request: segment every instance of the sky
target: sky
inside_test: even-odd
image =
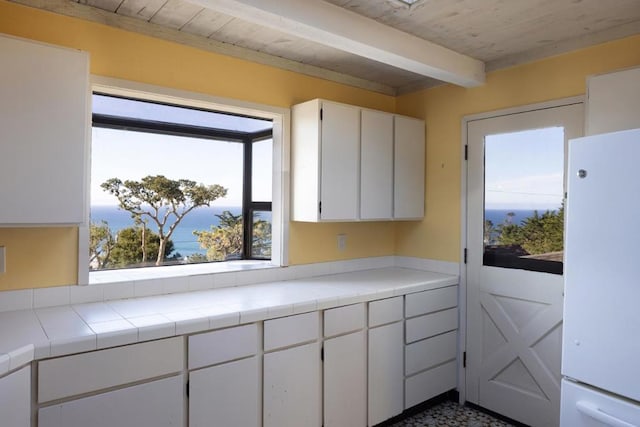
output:
[[[560,207],[563,195],[564,147],[564,131],[562,127],[554,127],[506,134],[490,135],[485,138],[485,209],[539,210],[556,209]]]
[[[171,179],[188,179],[208,185],[218,184],[228,189],[227,197],[213,202],[213,206],[242,206],[242,167],[243,145],[239,143],[128,131],[94,127],[92,134],[91,171],[91,205],[117,205],[116,198],[103,190],[99,185],[111,178],[139,180],[146,175],[164,175]],[[246,126],[265,126],[265,122],[212,113],[152,104],[141,104],[146,108],[139,110],[132,109],[129,101],[94,95],[94,112],[149,118],[165,121],[176,121],[181,123],[214,125],[239,130],[257,130]],[[253,168],[253,199],[257,201],[271,201],[271,168],[272,144],[270,140],[254,143]]]

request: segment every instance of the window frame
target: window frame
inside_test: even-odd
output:
[[[270,266],[288,266],[289,184],[286,179],[290,154],[290,136],[289,132],[290,116],[290,109],[219,97],[193,92],[105,77],[92,76],[90,89],[92,94],[96,93],[203,110],[215,111],[237,115],[261,118],[272,121],[272,200],[271,204],[272,222],[272,255],[270,261],[263,261]],[[90,169],[91,161],[89,148],[85,161],[85,222],[78,230],[78,284],[105,283],[102,279],[91,280],[91,276],[99,275],[100,271],[90,272],[88,264],[88,248],[90,216]],[[210,273],[239,270],[241,266],[233,266],[234,261],[211,263]],[[262,210],[264,202],[251,201],[248,205],[243,199],[243,217],[246,209],[249,213]],[[189,275],[189,265],[183,265],[178,275]],[[88,96],[87,114],[92,118],[91,96]],[[149,278],[156,278],[163,273],[156,271],[149,271]],[[141,270],[153,270],[161,267],[135,268],[137,277]],[[87,142],[90,146],[92,126],[87,127]],[[126,280],[126,272],[134,269],[120,269],[122,280]],[[200,267],[193,274],[203,274],[202,264],[196,264]],[[244,143],[246,157],[248,145],[251,149],[252,144]],[[247,194],[243,190],[243,198],[251,198],[251,194]],[[175,273],[167,272],[166,277],[175,277]],[[228,269],[222,268],[220,264],[228,264]],[[251,251],[251,245],[244,251]],[[245,226],[252,226],[250,221]]]

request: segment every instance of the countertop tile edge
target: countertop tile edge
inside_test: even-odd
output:
[[[141,336],[140,332],[144,330],[154,339],[169,338],[165,329],[170,328],[175,336],[183,335],[259,321],[301,313],[327,309],[352,304],[439,288],[458,284],[460,278],[456,275],[413,268],[404,265],[373,270],[384,270],[392,275],[402,276],[403,272],[416,273],[424,273],[427,277],[406,279],[412,283],[399,285],[383,283],[366,291],[334,295],[325,297],[305,299],[266,307],[249,308],[244,310],[207,316],[203,314],[201,318],[196,318],[181,322],[173,322],[173,329],[166,323],[135,328],[138,332],[135,339],[131,336],[131,330],[115,331],[111,333],[66,337],[20,346],[16,348],[3,348],[0,342],[0,377],[33,361],[45,358],[62,356],[111,347],[98,344],[99,337],[110,338],[118,345],[149,341]],[[344,275],[353,275],[354,271],[312,278],[315,280],[308,283],[305,277],[276,283],[288,286],[309,286],[311,291],[326,277],[327,282],[338,280]],[[248,286],[260,287],[260,283],[239,287],[244,293],[253,289]],[[157,337],[151,332],[155,329],[166,332],[159,332]],[[36,307],[22,311],[35,313]],[[147,297],[134,298],[142,300]],[[173,294],[164,297],[171,298]],[[121,331],[123,336],[118,336]]]

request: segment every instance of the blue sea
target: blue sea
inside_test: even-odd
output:
[[[179,253],[183,256],[188,256],[196,253],[205,254],[206,250],[202,249],[193,233],[194,230],[210,230],[211,226],[218,226],[219,220],[215,215],[227,210],[236,215],[241,214],[241,207],[201,207],[195,209],[185,216],[174,232],[171,238],[174,244],[174,250],[173,254]],[[124,228],[131,227],[133,222],[129,212],[120,209],[116,206],[91,206],[91,222],[98,223],[103,220],[107,222],[110,228],[114,233]],[[262,219],[271,221],[271,213],[262,213]],[[157,233],[157,228],[150,219],[148,227]]]
[[[507,218],[508,213],[515,213],[511,220],[512,224],[521,225],[522,221],[527,218],[534,215],[535,210],[524,210],[502,209],[487,209],[485,212],[485,220],[489,220],[492,221],[493,225],[497,226],[503,223]],[[541,215],[548,210],[546,209],[538,209],[538,214]],[[559,209],[548,209],[552,211],[556,211]]]

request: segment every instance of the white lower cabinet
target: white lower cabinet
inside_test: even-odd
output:
[[[405,393],[404,408],[407,409],[455,388],[457,383],[457,334],[458,322],[457,295],[458,289],[456,285],[407,295],[405,299],[405,377]]]
[[[368,426],[374,425],[400,414],[404,408],[403,390],[404,386],[404,359],[403,321],[372,328],[368,332],[368,359],[369,363],[368,378]]]
[[[189,373],[189,427],[196,427],[260,427],[260,398],[261,394],[259,380],[259,358],[255,356],[250,358],[223,364],[195,371]]]
[[[37,427],[188,427],[222,427],[353,427],[377,425],[428,399],[455,388],[457,365],[457,285],[423,292],[284,317],[181,337],[177,337],[38,361],[37,368]],[[0,378],[0,425],[31,427],[31,366]]]
[[[185,398],[186,381],[183,373],[185,368],[185,349],[183,336],[61,357],[38,362],[38,427],[45,427],[186,427]]]
[[[324,402],[323,409],[325,427],[365,426],[367,422],[367,345],[365,327],[365,304],[357,304],[325,311],[324,322],[324,334],[326,338],[324,342],[323,387]]]
[[[0,378],[0,425],[16,427],[31,427],[31,367],[27,366],[19,370],[4,377]]]
[[[318,427],[322,426],[321,405],[321,371],[320,344],[316,342],[300,346],[278,351],[264,355],[264,392],[263,397],[264,427]]]
[[[321,389],[322,373],[320,346],[320,312],[313,312],[264,321],[264,351],[276,350],[263,355],[263,427],[320,427],[322,423],[322,398]]]
[[[168,427],[185,427],[184,395],[185,383],[183,375],[176,376],[120,389],[45,407],[39,410],[38,421],[39,427]]]
[[[256,324],[249,324],[190,336],[188,341],[189,394],[189,427],[261,427],[261,360],[258,353],[260,327]]]

